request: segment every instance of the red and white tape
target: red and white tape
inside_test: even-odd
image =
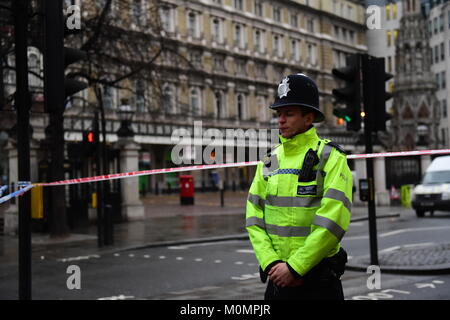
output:
[[[72,179],[46,183],[36,183],[26,186],[26,188],[0,198],[0,204],[9,200],[10,199],[21,195],[35,186],[58,186],[76,184],[95,182],[140,176],[167,173],[191,171],[211,169],[251,166],[257,165],[260,161],[250,161],[248,162],[229,163],[219,164],[197,165],[172,168],[157,169],[119,173],[89,177]],[[400,152],[390,152],[366,154],[356,154],[347,156],[348,159],[364,159],[369,158],[394,157],[428,155],[450,154],[450,149],[443,149],[439,150],[404,151]]]
[[[41,183],[35,184],[41,186],[53,186],[75,184],[94,182],[132,177],[138,176],[159,174],[163,173],[178,172],[202,170],[210,169],[252,166],[257,165],[259,161],[248,161],[250,162],[228,163],[221,164],[199,165],[171,168],[136,171],[124,173],[119,173],[83,178],[79,178],[60,181],[47,183]],[[429,150],[415,151],[393,152],[377,153],[367,154],[356,154],[347,156],[348,159],[363,159],[368,158],[393,157],[427,155],[450,154],[450,149],[442,149],[440,150]]]

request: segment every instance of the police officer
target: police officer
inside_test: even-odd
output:
[[[340,246],[340,242],[348,228],[350,220],[352,196],[352,176],[348,166],[344,150],[336,144],[326,139],[319,138],[313,123],[324,121],[324,116],[319,107],[319,94],[315,82],[304,74],[293,74],[284,78],[279,85],[275,101],[270,107],[277,112],[281,143],[277,146],[258,164],[254,179],[249,191],[246,210],[246,227],[257,259],[260,265],[261,280],[265,283],[269,279],[265,294],[265,299],[344,299],[340,278],[344,271],[347,255]]]

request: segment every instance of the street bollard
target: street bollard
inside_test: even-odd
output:
[[[219,181],[220,198],[221,207],[224,207],[224,184],[222,180]]]
[[[104,207],[104,244],[106,245],[110,245],[114,244],[114,238],[113,236],[114,232],[114,228],[112,214],[112,205],[108,203],[106,203]]]

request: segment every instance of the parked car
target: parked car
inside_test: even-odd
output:
[[[435,158],[427,169],[420,184],[416,186],[411,194],[412,206],[415,210],[417,217],[424,217],[425,212],[430,211],[431,215],[433,214],[435,210],[439,210],[450,211],[450,156],[440,156],[442,157]]]

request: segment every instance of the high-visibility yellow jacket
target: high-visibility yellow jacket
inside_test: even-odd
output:
[[[352,197],[352,177],[345,154],[339,147],[317,136],[316,129],[313,127],[307,131],[288,139],[280,136],[280,143],[263,161],[259,162],[253,182],[250,188],[246,208],[246,227],[257,259],[263,270],[276,261],[285,261],[298,275],[303,276],[324,258],[333,256],[340,250],[340,241],[348,229],[350,221]],[[300,183],[298,177],[306,153],[310,148],[317,152],[320,162],[313,167],[314,180]]]

